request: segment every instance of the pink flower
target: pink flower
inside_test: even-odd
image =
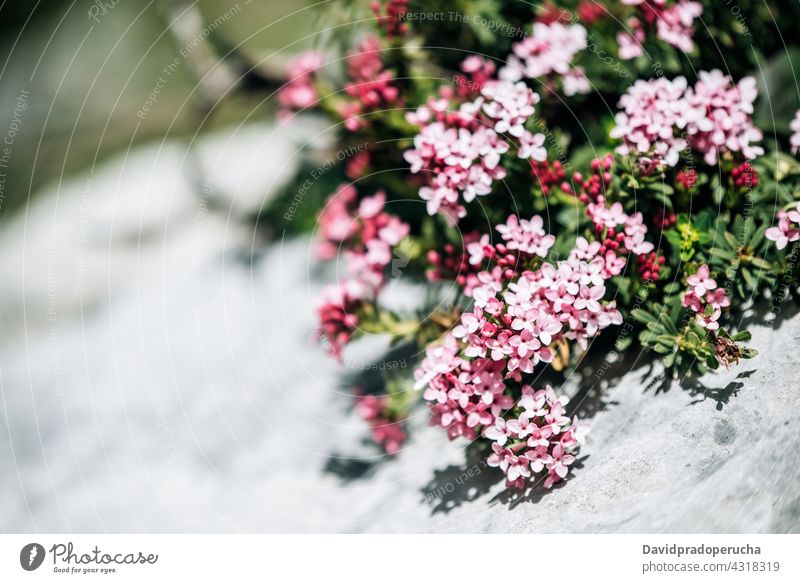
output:
[[[487,438],[495,441],[499,446],[503,446],[507,443],[510,432],[504,419],[497,417],[494,424],[484,429],[483,434]]]
[[[696,313],[695,320],[698,325],[711,331],[719,329],[718,319],[721,315],[721,308],[728,307],[731,303],[724,288],[718,288],[715,280],[711,279],[708,266],[704,264],[698,269],[697,273],[686,279],[690,287],[684,294],[681,304]]]
[[[365,395],[357,398],[356,409],[360,417],[365,420],[370,421],[377,418],[383,411],[385,404],[381,399],[373,395]]]
[[[492,452],[487,459],[487,466],[501,468],[505,475],[507,487],[524,488],[533,475],[547,470],[546,488],[567,476],[569,467],[574,461],[585,430],[576,419],[572,420],[563,416],[563,406],[567,399],[557,397],[551,387],[537,391],[525,384],[522,388],[523,396],[518,405],[525,408],[525,412],[518,417],[507,421],[497,416],[492,424],[487,424],[482,431],[482,436],[493,441]],[[453,414],[447,423],[458,423],[459,414]],[[552,425],[558,425],[559,433],[553,434]],[[527,412],[536,409],[538,414],[531,415]],[[441,406],[435,405],[434,411]]]
[[[428,214],[442,213],[450,219],[452,225],[467,213],[459,203],[459,194],[467,202],[490,193],[493,180],[505,177],[505,170],[498,166],[499,159],[508,149],[508,144],[501,141],[493,130],[480,126],[473,132],[465,128],[447,128],[438,121],[423,127],[414,140],[414,149],[405,152],[404,157],[411,167],[411,173],[426,172],[432,176],[430,185],[420,189],[420,197],[427,202]]]
[[[530,159],[541,162],[547,160],[547,152],[544,146],[545,138],[544,133],[533,134],[527,130],[519,137],[520,145],[518,153],[518,157],[522,159]]]
[[[354,205],[357,195],[355,188],[351,185],[342,185],[329,198],[318,219],[318,231],[317,254],[319,258],[328,260],[334,258],[340,247],[344,242],[354,236],[358,229],[358,224],[350,209]]]
[[[552,429],[548,426],[541,427],[535,424],[529,431],[529,436],[527,442],[527,446],[533,448],[545,447],[549,445],[550,438],[553,434]]]
[[[563,338],[583,344],[609,326],[622,324],[622,317],[613,302],[604,302],[606,276],[601,246],[582,239],[566,260],[555,263],[541,262],[538,268],[520,273],[498,266],[489,271],[478,272],[476,277],[480,283],[473,288],[473,307],[462,314],[459,322],[442,342],[428,348],[415,376],[432,413],[431,423],[445,429],[449,438],[463,437],[473,439],[479,436],[494,442],[487,463],[503,470],[508,487],[524,488],[533,474],[547,471],[546,485],[562,479],[579,446],[578,425],[565,414],[566,398],[558,397],[551,387],[538,391],[523,383],[523,375],[532,374],[539,363],[553,361],[553,352],[548,346]],[[469,251],[480,260],[487,255],[502,263],[514,252],[526,255],[546,238],[540,216],[523,221],[512,214],[507,223],[498,227],[503,242],[493,246],[486,235]],[[620,209],[611,213],[623,225],[632,221]],[[514,416],[507,419],[503,416],[513,408]],[[544,250],[529,256],[545,255]]]
[[[547,447],[534,447],[536,448],[528,450],[525,454],[526,459],[527,458],[530,464],[530,468],[533,473],[539,473],[547,466],[553,463],[553,457],[547,453]]]
[[[492,444],[492,453],[487,459],[487,464],[491,467],[498,467],[505,472],[509,465],[509,458],[514,455],[510,450],[496,443]]]
[[[479,240],[468,244],[467,246],[467,250],[470,256],[468,261],[472,265],[480,265],[486,257],[491,257],[493,248],[489,245],[490,240],[488,235],[484,234]]]
[[[688,284],[692,287],[692,292],[698,296],[704,296],[707,292],[716,288],[717,284],[715,280],[710,277],[710,271],[707,265],[703,264],[694,275],[689,276],[687,279]]]
[[[469,55],[461,64],[461,69],[465,74],[465,76],[456,76],[456,89],[459,95],[464,97],[471,96],[477,93],[493,78],[495,71],[495,65],[492,61],[476,55]]]
[[[320,52],[309,51],[299,54],[288,63],[286,73],[289,80],[278,92],[278,100],[283,109],[284,114],[291,110],[299,110],[315,106],[319,97],[313,85],[314,75],[322,66],[325,56]]]
[[[319,229],[316,248],[319,257],[330,260],[344,250],[348,279],[340,287],[327,290],[317,311],[319,320],[319,336],[328,343],[329,352],[339,358],[343,346],[351,339],[358,322],[357,312],[364,307],[367,301],[374,301],[384,282],[384,271],[392,261],[392,248],[409,233],[409,226],[397,217],[384,212],[385,194],[379,192],[358,202],[358,195],[353,185],[341,185],[329,199],[319,217]]]
[[[706,303],[716,308],[721,308],[730,306],[731,304],[730,298],[727,296],[724,288],[718,288],[713,291],[707,292],[705,299]]]
[[[525,413],[529,418],[537,417],[543,417],[547,411],[545,407],[546,403],[545,391],[535,392],[532,387],[525,385],[522,388],[523,395],[518,404],[524,409]]]
[[[658,38],[685,52],[691,52],[694,48],[692,37],[694,32],[693,21],[702,15],[703,7],[699,2],[684,0],[678,0],[674,5],[660,11],[656,21]]]
[[[696,322],[702,327],[712,331],[719,329],[719,325],[718,320],[721,314],[721,310],[717,307],[709,306],[704,311],[696,315]]]
[[[568,466],[575,462],[574,456],[565,452],[561,444],[559,443],[554,447],[552,454],[552,460],[547,465],[547,469],[556,473],[558,477],[563,479],[569,471]]]
[[[644,50],[642,44],[645,39],[645,32],[638,18],[632,18],[628,20],[629,31],[622,31],[617,34],[617,41],[619,45],[619,57],[624,60],[629,60],[640,56],[644,54]]]
[[[495,122],[494,130],[499,133],[507,133],[518,138],[525,134],[524,123],[535,113],[535,106],[539,101],[539,96],[528,88],[523,82],[514,83],[498,81],[494,81],[486,84],[480,92],[486,99],[482,106],[482,111],[487,117]]]
[[[655,23],[657,37],[684,52],[693,51],[694,45],[692,38],[694,32],[693,23],[703,12],[701,3],[688,0],[678,0],[670,5],[664,0],[623,0],[624,4],[640,6],[641,17],[651,25]],[[620,44],[620,57],[626,59],[640,56],[630,44],[631,40],[635,36],[636,45],[641,51],[640,44],[644,39],[644,29],[639,18],[631,18],[632,33],[619,33],[618,40]],[[622,40],[619,35],[626,35],[632,38],[627,40]]]
[[[458,343],[452,335],[446,335],[441,343],[431,345],[427,348],[425,357],[415,372],[416,383],[414,385],[416,389],[421,389],[439,377],[443,377],[460,367],[463,362],[458,355],[459,347]]]
[[[507,428],[510,434],[520,439],[526,439],[534,429],[538,429],[535,424],[530,422],[529,418],[524,413],[517,419],[512,419],[507,422]]]
[[[355,210],[357,195],[355,188],[351,185],[343,185],[330,197],[326,206],[319,215],[319,234],[317,244],[317,254],[324,259],[331,259],[344,249],[347,260],[347,271],[356,279],[367,285],[376,293],[383,283],[383,270],[392,262],[392,248],[409,233],[409,226],[397,217],[384,212],[385,195],[382,191],[363,199]]]
[[[391,215],[387,215],[387,224],[379,229],[378,236],[382,241],[391,246],[395,246],[409,234],[410,228],[408,224],[401,221],[397,216]]]
[[[702,309],[702,302],[700,297],[691,290],[687,290],[684,295],[682,302],[683,307],[689,308],[695,312],[700,312]]]
[[[602,285],[598,286],[588,287],[583,285],[573,305],[578,310],[587,310],[590,312],[599,313],[601,310],[601,305],[599,299],[605,294],[605,289]]]
[[[772,227],[766,230],[765,235],[769,240],[775,241],[778,250],[782,250],[790,242],[800,240],[800,203],[798,203],[794,209],[787,212],[782,210],[777,213],[777,217],[779,222],[777,227]]]

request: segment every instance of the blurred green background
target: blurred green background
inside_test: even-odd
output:
[[[218,0],[181,1],[83,0],[42,0],[30,3],[4,1],[0,6],[0,43],[2,47],[0,134],[6,136],[6,128],[15,128],[4,184],[0,223],[19,210],[42,185],[86,169],[111,155],[143,142],[189,136],[248,119],[263,119],[273,105],[266,99],[277,86],[280,71],[291,54],[320,42],[308,34],[315,28],[314,16],[317,12],[308,0],[285,2],[257,0],[235,2]],[[253,91],[230,91],[231,79],[249,88]],[[159,92],[148,111],[142,111],[156,86]],[[234,52],[218,67],[216,55],[225,55],[233,48]],[[241,76],[254,65],[258,73]],[[24,110],[18,106],[20,94],[24,97]]]

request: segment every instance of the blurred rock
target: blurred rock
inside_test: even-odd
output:
[[[11,218],[0,232],[0,272],[9,274],[0,290],[0,315],[5,333],[47,325],[53,319],[73,319],[120,294],[131,293],[177,277],[190,275],[193,269],[225,251],[251,248],[255,243],[253,229],[242,225],[241,217],[254,214],[273,193],[287,184],[305,156],[314,156],[325,143],[321,123],[313,118],[296,118],[286,125],[254,124],[206,135],[192,147],[179,139],[139,148],[107,161],[88,174],[51,185],[33,197],[30,204]],[[313,149],[307,146],[310,139],[315,140]]]

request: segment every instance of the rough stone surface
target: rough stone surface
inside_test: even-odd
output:
[[[72,222],[66,225],[53,212],[53,197],[43,197],[0,236],[12,278],[3,278],[5,335],[0,348],[0,475],[0,528],[4,531],[65,531],[494,532],[797,532],[800,528],[800,431],[797,378],[800,318],[787,316],[774,328],[752,325],[758,358],[692,383],[661,383],[658,369],[632,357],[609,366],[587,363],[583,378],[572,378],[565,389],[572,394],[589,383],[597,384],[580,407],[591,418],[592,430],[573,478],[563,487],[518,499],[504,493],[497,474],[460,443],[449,443],[442,432],[427,426],[424,408],[413,417],[414,436],[396,459],[385,459],[365,441],[366,429],[353,413],[347,385],[387,346],[381,338],[363,342],[348,352],[344,368],[332,363],[311,341],[312,303],[324,280],[310,262],[306,240],[278,242],[263,252],[251,254],[252,231],[224,215],[205,213],[180,176],[162,177],[176,182],[162,213],[120,191],[119,169],[112,165],[93,182],[89,208],[80,210],[83,179],[58,191],[60,210]],[[391,293],[407,301],[410,296],[400,282]],[[125,200],[126,213],[115,212],[114,199]],[[78,237],[82,224],[98,237]],[[64,233],[51,230],[54,218]]]

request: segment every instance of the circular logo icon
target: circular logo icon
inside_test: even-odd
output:
[[[20,563],[23,569],[27,571],[32,571],[38,568],[44,561],[46,552],[43,546],[37,543],[29,543],[23,547],[20,553]]]

